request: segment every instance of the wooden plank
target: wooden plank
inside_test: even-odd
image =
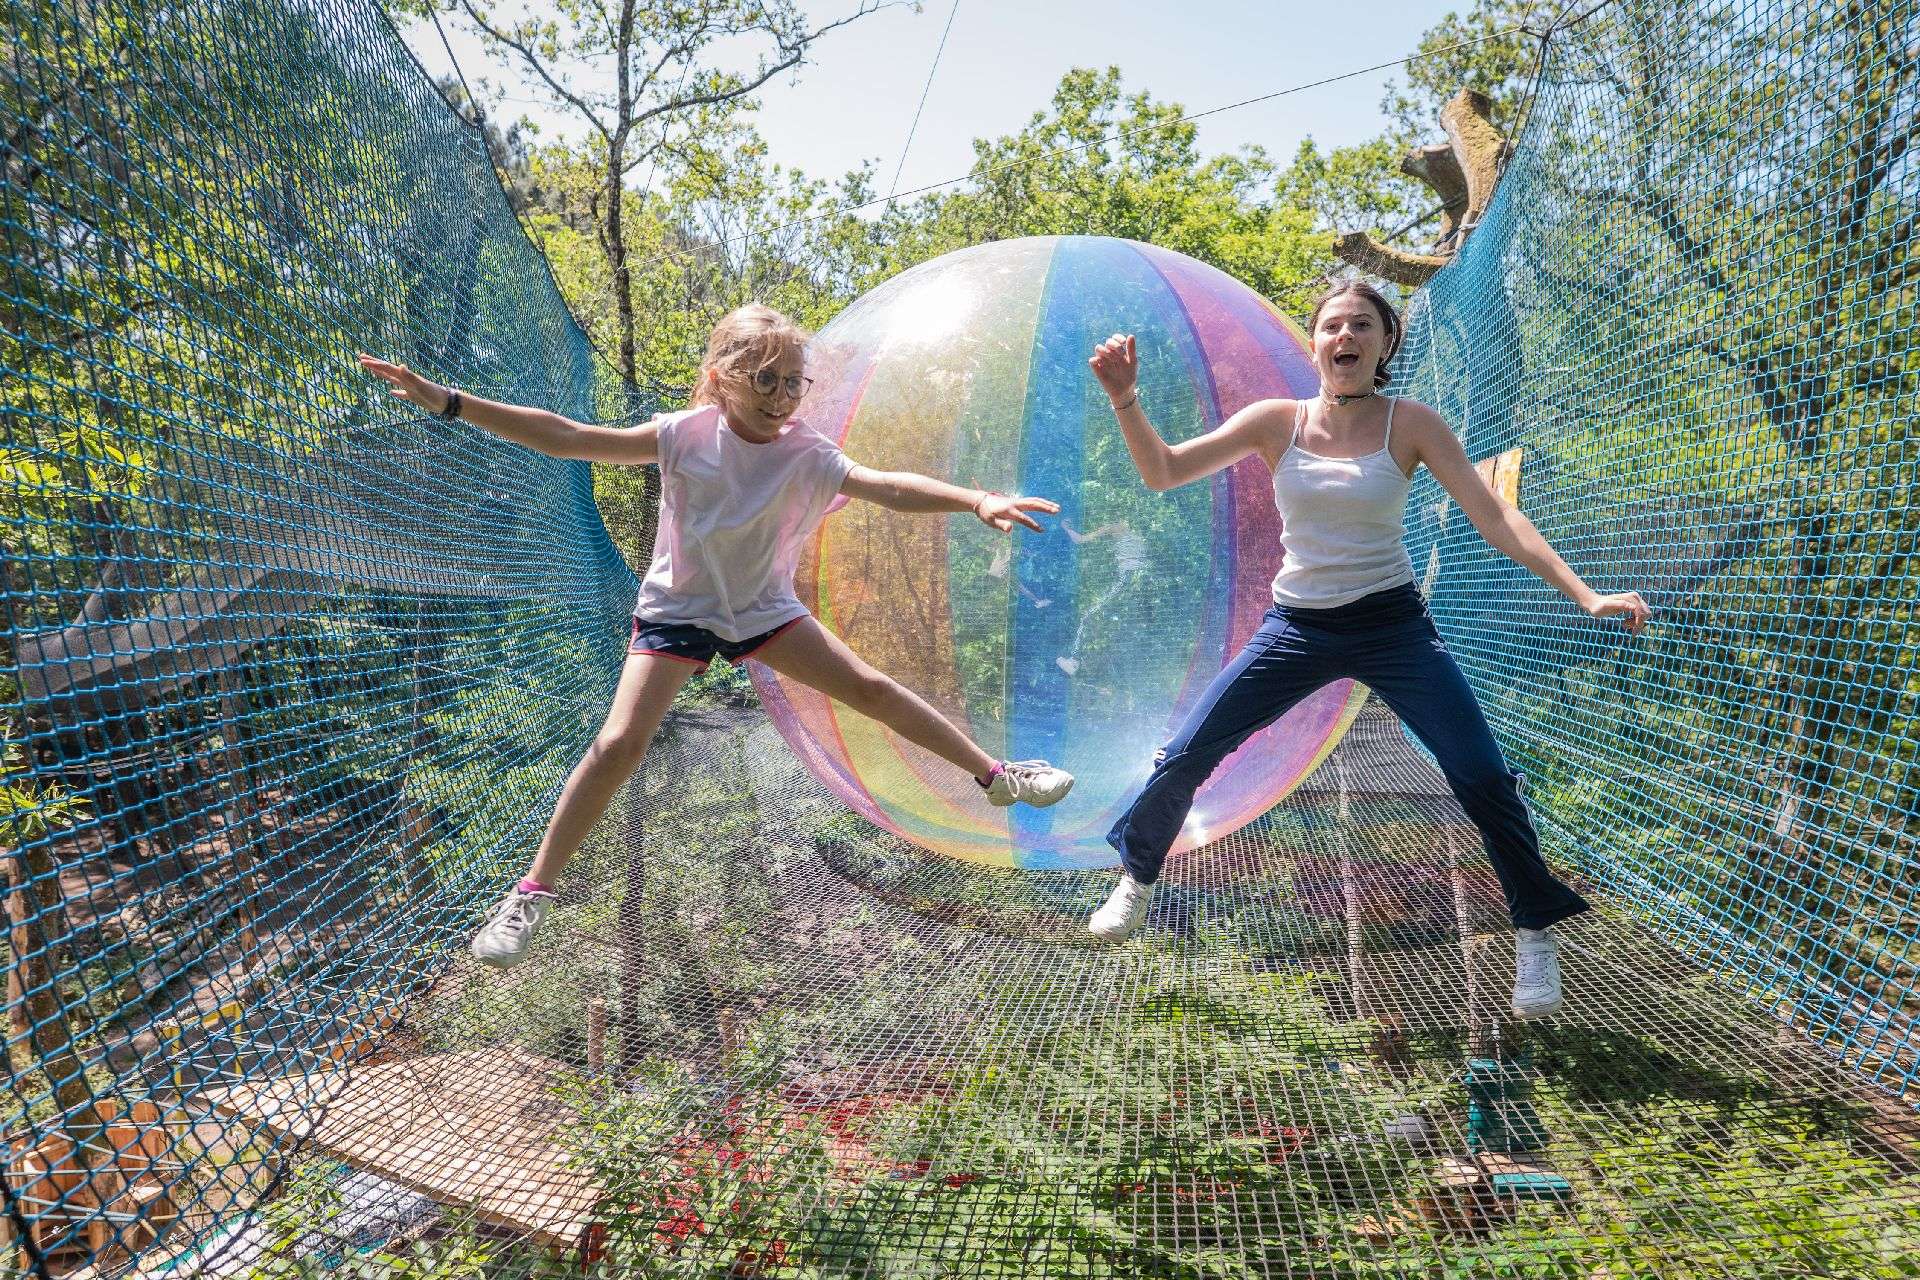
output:
[[[377,1174],[443,1203],[465,1208],[490,1225],[523,1234],[551,1248],[579,1248],[604,1195],[585,1174],[568,1167],[556,1133],[571,1113],[554,1096],[553,1085],[567,1067],[510,1045],[263,1081],[207,1091],[198,1096],[218,1112],[331,1154],[354,1168]]]
[[[1518,447],[1474,462],[1475,468],[1493,491],[1511,505],[1518,506],[1520,476],[1524,450]]]

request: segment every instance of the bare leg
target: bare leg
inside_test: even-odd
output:
[[[551,888],[623,783],[633,774],[677,692],[699,668],[685,661],[652,654],[628,654],[604,725],[567,780],[527,876]]]
[[[753,659],[883,724],[977,778],[986,775],[998,763],[926,701],[885,674],[874,669],[811,616],[797,622],[751,655]]]

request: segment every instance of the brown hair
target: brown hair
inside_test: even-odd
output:
[[[1360,296],[1374,307],[1379,314],[1385,329],[1385,345],[1373,377],[1375,388],[1385,387],[1391,379],[1387,367],[1400,346],[1402,330],[1398,313],[1382,293],[1370,284],[1359,280],[1347,280],[1336,283],[1318,297],[1313,306],[1308,325],[1309,338],[1316,331],[1318,318],[1325,307],[1336,299],[1350,294]]]
[[[722,317],[712,330],[690,403],[690,408],[719,402],[715,381],[707,375],[717,374],[718,389],[742,396],[751,390],[753,374],[773,363],[790,347],[804,348],[812,335],[781,313],[760,303],[744,305]]]

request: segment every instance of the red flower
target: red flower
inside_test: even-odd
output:
[[[1290,1156],[1297,1154],[1312,1135],[1311,1128],[1281,1124],[1266,1118],[1259,1118],[1255,1129],[1238,1132],[1229,1136],[1241,1139],[1257,1139],[1269,1144],[1264,1157],[1267,1163],[1277,1164],[1285,1162]]]
[[[690,1199],[680,1196],[666,1198],[665,1207],[678,1211],[655,1227],[655,1235],[676,1249],[691,1236],[707,1234],[707,1224],[692,1207]]]
[[[767,1276],[785,1263],[789,1247],[786,1241],[776,1239],[767,1244],[763,1249],[750,1248],[741,1250],[736,1256],[729,1270],[729,1276],[743,1278]]]

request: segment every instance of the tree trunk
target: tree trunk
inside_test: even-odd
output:
[[[617,144],[610,144],[608,153],[606,245],[611,272],[618,324],[617,361],[621,373],[629,384],[637,382],[636,327],[627,247],[624,240],[624,220],[622,170],[625,150]]]
[[[27,1002],[27,990],[43,986],[50,980],[44,958],[35,951],[28,923],[32,910],[24,885],[24,860],[17,855],[7,860],[6,874],[8,891],[6,901],[9,930],[10,963],[8,967],[7,996],[11,1039],[24,1042],[31,1031],[31,1019]]]
[[[84,1153],[102,1127],[94,1109],[83,1062],[73,1042],[72,1021],[54,983],[59,961],[47,921],[65,921],[64,901],[56,863],[48,842],[42,841],[15,852],[7,867],[13,892],[8,901],[21,903],[13,920],[14,966],[21,970],[29,1039],[38,1067],[48,1081],[66,1133]]]
[[[1501,165],[1508,151],[1506,141],[1491,120],[1491,102],[1483,92],[1464,87],[1442,109],[1440,117],[1466,185],[1467,205],[1458,230],[1461,241],[1476,226],[1490,203],[1499,178]]]
[[[608,141],[606,187],[608,201],[607,246],[619,326],[617,361],[621,372],[629,386],[637,381],[635,326],[630,273],[624,236],[624,179],[626,146],[635,112],[630,56],[635,44],[636,0],[622,0],[616,34],[616,126]]]
[[[1448,143],[1433,143],[1411,149],[1402,159],[1399,167],[1402,173],[1422,181],[1438,195],[1442,202],[1442,222],[1434,243],[1437,252],[1452,249],[1457,231],[1465,218],[1469,200],[1467,180],[1452,145]]]
[[[1333,255],[1367,273],[1410,289],[1422,287],[1445,266],[1480,220],[1498,182],[1501,167],[1510,149],[1491,119],[1491,102],[1482,92],[1464,88],[1442,108],[1441,121],[1449,137],[1449,145],[1431,144],[1411,150],[1401,161],[1401,171],[1428,184],[1442,200],[1444,211],[1442,232],[1434,254],[1414,254],[1381,243],[1365,232],[1345,232],[1335,239]]]
[[[1338,791],[1336,825],[1339,847],[1338,862],[1342,889],[1349,986],[1355,1020],[1366,1021],[1373,1017],[1372,1004],[1368,996],[1365,972],[1365,955],[1362,902],[1351,852],[1352,836],[1348,784],[1343,758],[1337,753],[1332,758]]]
[[[1494,1051],[1493,1028],[1495,1024],[1484,1007],[1477,971],[1478,936],[1474,930],[1467,886],[1459,854],[1458,841],[1453,824],[1448,823],[1445,828],[1448,869],[1464,974],[1464,1013],[1467,1054],[1471,1057],[1489,1057]]]
[[[641,811],[645,803],[644,784],[636,777],[625,785],[618,822],[620,852],[626,863],[618,921],[618,942],[620,954],[620,1019],[619,1056],[622,1067],[629,1072],[637,1071],[645,1058],[648,1038],[641,1031],[647,1025],[646,994],[647,986],[645,824]]]

